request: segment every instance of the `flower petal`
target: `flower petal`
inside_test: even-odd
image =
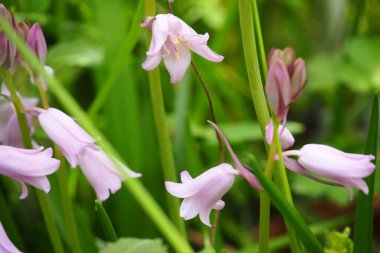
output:
[[[170,75],[170,82],[173,83],[177,83],[182,80],[183,77],[190,64],[191,60],[191,55],[189,49],[184,45],[179,43],[178,48],[178,52],[175,53],[171,52],[167,56],[163,57],[164,62],[167,69]]]

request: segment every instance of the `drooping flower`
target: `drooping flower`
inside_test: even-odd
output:
[[[142,65],[143,69],[150,71],[157,67],[162,58],[171,78],[171,83],[177,83],[182,79],[191,61],[191,55],[190,50],[207,59],[214,62],[220,62],[225,58],[217,54],[208,47],[207,43],[209,36],[207,33],[203,35],[198,34],[189,26],[183,21],[177,17],[171,14],[160,14],[154,17],[147,17],[145,21],[142,22],[142,26],[152,30],[152,39],[149,50],[147,53],[147,58]]]
[[[50,148],[43,150],[43,146],[38,149],[26,149],[16,148],[9,146],[0,145],[0,174],[11,178],[20,182],[22,186],[22,193],[19,199],[23,199],[27,197],[28,193],[25,183],[29,184],[47,193],[50,191],[50,184],[46,176],[52,174],[58,169],[60,162],[59,160],[52,158],[52,149]]]
[[[122,163],[118,162],[119,168],[123,170],[124,174],[121,173],[116,164],[117,161],[112,161],[110,157],[108,157],[104,151],[100,149],[94,149],[90,147],[85,147],[77,156],[78,161],[83,173],[92,186],[96,192],[97,197],[100,201],[104,201],[109,198],[110,193],[116,193],[121,187],[121,182],[125,180],[126,176],[135,178],[137,177],[141,177],[141,174],[133,171],[124,166]]]
[[[97,197],[100,201],[105,201],[109,196],[109,192],[114,193],[120,189],[122,180],[123,181],[128,177],[140,177],[141,174],[133,172],[118,161],[113,160],[99,147],[95,144],[95,140],[70,117],[58,109],[52,108],[45,110],[39,108],[35,108],[31,113],[38,114],[39,122],[46,133],[57,145],[70,164],[72,168],[76,168],[79,163],[85,176],[95,190]]]
[[[291,133],[287,128],[280,124],[278,128],[279,135],[281,143],[281,148],[284,150],[288,149],[290,147],[294,145],[295,140]],[[271,119],[269,123],[266,127],[265,129],[266,135],[265,134],[266,140],[266,142],[270,145],[272,142],[273,137],[274,133],[274,127],[272,119]]]
[[[22,252],[18,250],[10,240],[7,235],[0,221],[0,252],[5,253],[22,253]]]
[[[3,83],[1,88],[0,105],[0,144],[7,145],[22,148],[23,146],[22,138],[16,111],[13,104],[9,98],[10,94],[5,84]],[[33,107],[38,104],[38,98],[32,98],[22,97],[19,93],[18,95],[24,108]],[[32,123],[31,115],[26,115],[27,120],[30,134],[34,133],[34,127]]]
[[[370,161],[376,158],[372,155],[366,155],[347,153],[325,145],[315,144],[308,144],[303,146],[300,150],[291,150],[283,152],[283,155],[288,159],[284,159],[286,167],[298,173],[301,171],[301,174],[306,176],[310,175],[309,171],[314,174],[331,180],[347,188],[350,192],[352,197],[352,188],[359,188],[363,193],[368,194],[368,187],[363,179],[371,174],[375,169],[375,165]],[[288,157],[291,156],[298,156],[298,161],[297,161]]]
[[[181,174],[181,179],[182,183],[175,183],[166,181],[165,184],[167,191],[173,196],[184,199],[180,208],[180,216],[186,220],[192,219],[197,215],[199,215],[202,222],[207,226],[211,227],[209,216],[212,210],[212,209],[219,210],[224,209],[225,203],[221,199],[228,191],[233,184],[235,176],[238,172],[233,169],[231,165],[223,163],[206,171],[197,177],[193,179],[187,171],[183,171]]]

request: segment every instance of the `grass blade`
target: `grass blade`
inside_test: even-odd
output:
[[[117,241],[118,238],[111,221],[107,213],[99,200],[95,200],[95,208],[100,222],[107,241],[113,242]]]
[[[354,244],[354,253],[367,252],[372,252],[373,230],[373,201],[375,181],[375,177],[376,169],[369,177],[365,178],[367,184],[369,189],[368,195],[366,195],[360,191],[358,195],[358,199],[357,203],[355,219]],[[379,111],[378,98],[377,93],[374,97],[370,122],[365,153],[368,154],[376,155],[377,151],[378,127],[378,121]],[[376,160],[372,162],[376,164]]]

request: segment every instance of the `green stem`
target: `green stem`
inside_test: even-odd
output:
[[[253,3],[253,9],[254,23],[256,31],[257,38],[258,42],[259,54],[261,62],[262,77],[264,82],[265,82],[268,71],[267,69],[266,56],[261,28],[259,13],[257,5],[257,0],[253,0],[252,5]]]
[[[256,49],[256,44],[254,30],[254,26],[251,0],[239,0],[239,10],[240,22],[242,38],[245,60],[252,98],[256,112],[257,117],[263,136],[265,136],[265,127],[268,123],[270,118],[268,109],[261,78],[257,54]]]
[[[95,208],[98,215],[98,217],[107,241],[112,242],[118,241],[117,240],[118,238],[111,221],[107,213],[102,204],[99,200],[95,200]]]
[[[162,167],[164,178],[167,181],[172,181],[176,182],[177,180],[175,165],[173,155],[172,148],[166,116],[162,91],[159,68],[157,68],[149,72],[149,78],[151,98],[156,127],[160,150]],[[169,215],[174,222],[183,234],[185,234],[185,228],[183,220],[179,217],[179,200],[167,193],[167,198],[169,209]],[[145,0],[145,16],[155,16],[155,0]],[[151,34],[149,34],[148,42],[150,40]]]
[[[52,242],[55,253],[64,253],[64,251],[60,237],[57,228],[55,224],[53,215],[50,206],[49,206],[46,194],[36,189],[37,199],[38,197],[40,207],[47,227],[48,233]],[[16,90],[13,84],[13,79],[12,74],[8,70],[6,73],[6,84],[11,95],[12,101],[13,101],[19,123],[22,138],[23,142],[25,148],[30,149],[32,148],[32,144],[26,117],[23,112],[23,107],[21,101],[17,95]],[[4,22],[2,18],[0,18],[0,22]]]
[[[260,191],[260,206],[259,229],[259,247],[261,253],[265,253],[269,252],[269,245],[270,223],[270,197],[266,191]],[[266,177],[271,178],[273,173],[273,169],[274,161],[276,153],[276,146],[277,144],[275,140],[273,140],[270,146],[269,154],[265,169],[265,173]]]
[[[73,115],[89,134],[93,136],[97,136],[99,140],[98,143],[108,155],[117,159],[126,164],[106,138],[98,129],[83,110],[69,93],[57,79],[47,73],[37,58],[25,43],[25,42],[14,34],[11,26],[0,16],[0,27],[8,37],[17,47],[20,53],[28,64],[40,75],[48,82],[49,89],[68,112],[69,114]],[[186,239],[182,236],[177,228],[173,225],[160,207],[141,183],[141,181],[130,179],[124,182],[124,186],[128,189],[147,214],[177,252],[189,253],[194,252]]]

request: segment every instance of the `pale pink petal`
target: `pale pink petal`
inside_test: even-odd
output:
[[[150,71],[154,69],[158,66],[160,62],[162,57],[160,51],[159,53],[155,53],[157,54],[147,56],[147,58],[142,64],[142,68],[147,71]]]
[[[287,128],[280,124],[278,128],[278,131],[280,135],[281,148],[284,150],[288,149],[290,147],[294,145],[295,140],[291,133]],[[271,145],[273,137],[273,133],[274,128],[272,118],[269,123],[266,127],[265,129],[266,133],[266,142],[270,145]]]
[[[189,49],[184,45],[180,44],[179,46],[178,44],[178,52],[172,53],[174,52],[170,52],[170,54],[164,57],[163,58],[166,67],[170,75],[170,82],[173,83],[177,83],[182,80],[183,77],[190,64],[191,60],[191,55]]]
[[[181,175],[181,182],[183,183],[190,182],[192,179],[193,181],[193,179],[189,173],[188,171],[182,171],[180,177]]]
[[[18,250],[10,240],[7,235],[1,223],[0,224],[0,252],[3,253],[20,253],[22,252]]]
[[[213,207],[213,209],[218,210],[220,210],[224,208],[225,204],[226,203],[222,200],[221,200],[217,201],[217,202]]]
[[[160,14],[158,16],[157,14],[155,21],[153,22],[152,29],[152,39],[149,50],[147,54],[151,56],[159,53],[161,50],[163,46],[166,41],[169,34],[169,28],[168,19],[166,15]]]
[[[204,208],[206,209],[201,209],[199,215],[202,222],[204,224],[210,227],[211,227],[211,225],[209,217],[212,209],[210,208]]]

